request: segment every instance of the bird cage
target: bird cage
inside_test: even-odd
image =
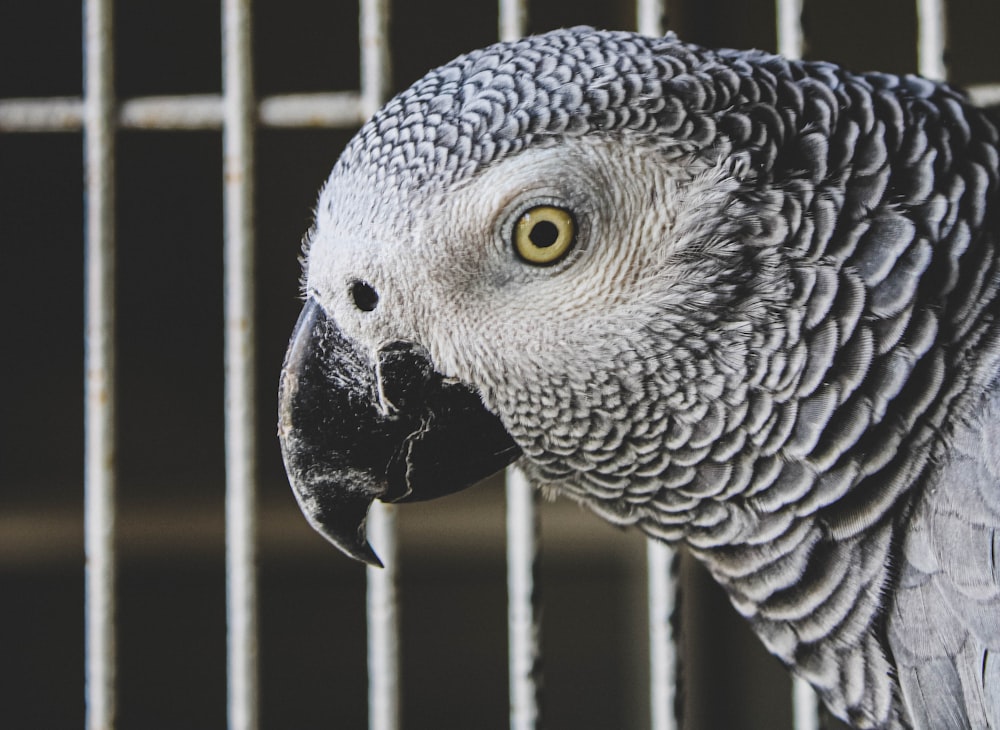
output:
[[[766,49],[845,65],[952,80],[983,105],[1000,103],[1000,58],[993,37],[1000,6],[929,0],[776,0],[500,1],[357,2],[148,0],[140,2],[53,0],[0,6],[0,236],[6,256],[2,286],[8,346],[2,365],[7,385],[0,466],[0,704],[7,727],[169,728],[414,727],[548,728],[817,728],[820,714],[810,688],[790,681],[695,562],[636,533],[613,529],[566,501],[540,502],[515,473],[429,506],[379,510],[372,518],[372,540],[388,568],[362,570],[309,531],[288,489],[274,432],[277,374],[298,307],[298,252],[319,186],[353,132],[390,94],[458,54],[498,40],[575,24],[677,34],[703,45]]]

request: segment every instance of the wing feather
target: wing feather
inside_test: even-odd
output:
[[[1000,546],[1000,393],[995,388],[988,400],[969,422],[955,427],[947,458],[936,471],[907,523],[898,584],[888,622],[889,642],[896,660],[904,700],[915,728],[1000,728],[1000,573],[997,562]]]

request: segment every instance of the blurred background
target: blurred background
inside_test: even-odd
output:
[[[225,726],[225,652],[221,133],[129,131],[118,137],[119,470],[119,723],[122,728],[217,728]],[[4,342],[0,362],[0,713],[4,728],[79,728],[84,716],[82,465],[83,461],[83,153],[80,133],[0,134],[0,299]],[[266,728],[363,728],[366,721],[364,570],[328,546],[302,519],[284,477],[274,428],[278,372],[297,310],[298,256],[318,189],[352,131],[260,130],[257,137],[258,361],[262,725]],[[405,725],[418,728],[504,728],[507,724],[506,603],[503,490],[491,481],[464,494],[400,510]],[[546,727],[570,729],[648,727],[644,547],[642,536],[616,530],[571,504],[542,505]],[[790,683],[699,568],[683,559],[684,728],[790,728]],[[221,92],[220,7],[204,0],[123,0],[115,4],[117,97]],[[255,0],[254,70],[257,95],[358,88],[358,4],[350,0]],[[0,1],[0,98],[81,96],[81,8],[77,0]],[[915,71],[916,15],[913,0],[806,0],[804,14],[807,54],[860,70]],[[396,0],[392,9],[393,83],[399,91],[432,67],[497,38],[494,0]],[[666,26],[698,44],[776,49],[773,0],[672,0]],[[947,68],[958,85],[1000,80],[1000,4],[989,0],[949,1]],[[578,24],[629,29],[635,26],[632,0],[537,0],[529,5],[532,32]]]

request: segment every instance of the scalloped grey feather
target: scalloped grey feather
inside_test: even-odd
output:
[[[333,229],[376,241],[398,234],[416,251],[423,246],[412,229],[448,237],[449,200],[493,170],[516,174],[531,149],[565,150],[566,175],[589,144],[637,150],[677,180],[712,170],[718,181],[699,198],[671,208],[673,198],[654,202],[675,237],[660,242],[662,268],[633,271],[607,289],[609,319],[628,309],[621,299],[657,303],[655,315],[635,304],[639,325],[593,322],[601,346],[580,345],[572,358],[506,340],[509,329],[472,307],[476,268],[423,270],[426,259],[394,247],[415,283],[409,285],[383,266],[380,249],[357,249],[345,268],[383,286],[417,314],[390,325],[422,339],[444,370],[475,385],[525,453],[520,466],[540,486],[583,502],[614,523],[637,526],[653,537],[685,544],[704,562],[771,652],[814,686],[832,712],[859,728],[1000,728],[1000,392],[998,388],[998,133],[996,124],[957,92],[917,77],[850,73],[831,64],[789,61],[766,53],[701,48],[675,39],[573,28],[475,51],[431,72],[376,113],[346,149],[321,197],[306,285],[332,301],[331,274],[315,250]],[[603,171],[629,190],[643,188],[642,168]],[[493,293],[540,277],[513,270],[489,281]],[[624,212],[595,204],[594,226]],[[574,322],[560,322],[568,341],[587,343]],[[459,237],[470,214],[465,206],[450,222]],[[595,239],[580,256],[616,245]],[[566,279],[568,268],[552,272],[548,287]],[[375,338],[359,325],[351,336]]]

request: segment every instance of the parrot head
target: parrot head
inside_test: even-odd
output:
[[[431,72],[380,110],[350,142],[321,193],[307,245],[303,281],[305,304],[288,349],[280,386],[279,431],[286,468],[301,507],[313,526],[350,556],[377,565],[363,527],[370,503],[427,499],[463,489],[519,459],[533,482],[579,499],[618,524],[652,523],[668,539],[682,536],[687,512],[705,489],[698,466],[741,408],[757,353],[776,338],[791,289],[776,247],[766,245],[783,234],[739,195],[752,179],[753,156],[720,132],[712,111],[730,103],[720,90],[740,83],[729,68],[670,36],[657,39],[577,28],[475,51]],[[666,499],[673,520],[654,513],[653,498],[672,485],[682,487]]]
[[[431,72],[378,111],[349,144],[322,190],[305,258],[303,310],[288,350],[280,384],[279,433],[290,482],[309,521],[346,554],[378,565],[363,528],[371,503],[428,499],[462,489],[515,461],[534,485],[585,504],[607,520],[686,547],[705,564],[768,649],[812,684],[834,714],[864,728],[955,726],[956,684],[942,683],[922,643],[946,594],[955,612],[943,646],[966,647],[966,628],[995,650],[996,570],[984,569],[969,594],[941,567],[967,561],[966,535],[985,536],[980,555],[996,554],[993,504],[997,474],[992,461],[965,462],[953,434],[972,422],[977,443],[988,443],[996,424],[973,412],[996,401],[1000,273],[996,251],[998,127],[949,87],[911,76],[855,74],[822,62],[789,61],[763,52],[702,49],[677,40],[573,28],[475,51]],[[968,653],[962,677],[987,677],[985,654]],[[963,513],[969,523],[937,540],[933,525],[955,524]]]

